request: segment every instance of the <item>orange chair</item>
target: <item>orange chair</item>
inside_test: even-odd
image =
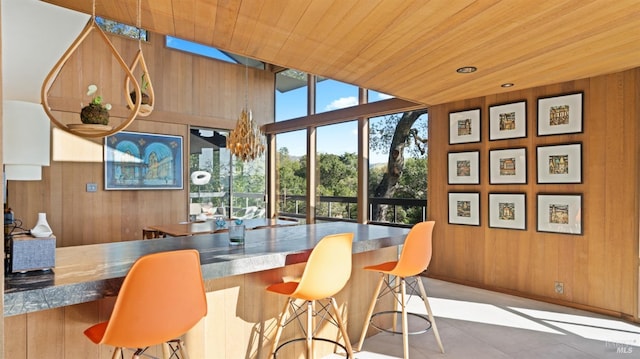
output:
[[[150,345],[162,344],[165,357],[172,351],[171,357],[179,351],[181,358],[187,358],[187,353],[181,340],[177,339],[199,322],[207,314],[207,305],[200,264],[199,254],[197,250],[179,250],[146,255],[136,261],[125,278],[118,295],[110,319],[106,322],[97,324],[84,331],[85,335],[96,344],[106,344],[116,347],[112,358],[121,358],[122,348],[137,348],[132,358],[139,358]],[[169,343],[177,344],[175,349]]]
[[[278,350],[289,343],[306,340],[306,358],[314,357],[312,341],[319,340],[333,343],[343,348],[347,353],[349,358],[353,358],[353,352],[344,322],[341,318],[334,295],[344,288],[351,274],[353,232],[325,236],[311,252],[301,278],[297,281],[283,282],[268,286],[267,291],[288,296],[280,316],[271,352],[271,357],[276,358]],[[345,343],[344,347],[336,341],[314,336],[313,316],[325,319],[338,327]],[[290,340],[278,346],[283,329],[286,325],[306,313],[306,329],[302,328],[306,337]],[[305,305],[297,305],[296,300],[303,300]],[[292,311],[291,317],[287,320],[288,308]],[[321,308],[314,310],[317,301]],[[328,310],[333,309],[333,316]],[[319,329],[319,324],[314,327]]]
[[[412,313],[408,314],[422,318],[431,325],[437,342],[442,353],[445,353],[422,280],[417,276],[428,268],[432,254],[432,233],[435,222],[429,221],[415,224],[406,237],[399,260],[366,267],[364,269],[382,273],[366,317],[360,340],[356,349],[360,352],[370,324],[380,330],[403,335],[404,358],[409,359],[408,342],[408,334],[425,333],[428,329],[417,332],[409,332],[408,327],[406,305],[406,288],[407,284],[414,292],[419,292],[428,313],[428,318]],[[372,314],[378,299],[389,293],[393,293],[395,300],[395,310]],[[377,327],[371,320],[374,315],[393,314],[393,328],[390,330]],[[396,332],[396,313],[402,313],[402,332]],[[383,284],[387,285],[386,289],[380,294]],[[392,281],[391,276],[398,279]],[[398,305],[402,307],[398,312]]]

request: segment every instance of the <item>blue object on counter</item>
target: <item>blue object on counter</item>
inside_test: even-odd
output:
[[[215,223],[216,224],[216,228],[224,228],[226,225],[226,221],[221,217],[217,217]]]
[[[235,224],[238,225],[239,225],[243,224],[243,220],[239,218],[237,219],[235,219]]]

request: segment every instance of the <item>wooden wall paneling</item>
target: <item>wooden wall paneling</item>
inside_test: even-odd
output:
[[[4,318],[3,325],[5,335],[3,335],[4,346],[3,350],[4,358],[21,359],[27,359],[27,343],[28,339],[27,334],[27,320],[26,316],[14,316]]]
[[[62,343],[65,358],[100,358],[100,346],[95,344],[84,335],[84,331],[91,326],[100,322],[98,306],[101,304],[97,301],[88,303],[66,307],[60,310],[64,315],[64,326],[63,330],[64,336],[64,342]]]
[[[638,185],[637,171],[638,167],[638,158],[632,155],[637,154],[638,125],[637,120],[624,114],[633,110],[625,106],[626,100],[634,98],[635,78],[632,71],[627,72],[600,77],[594,81],[602,81],[607,90],[606,100],[607,104],[605,122],[608,122],[606,136],[608,140],[604,148],[606,153],[607,193],[605,201],[605,229],[604,260],[608,262],[609,273],[603,291],[609,304],[624,313],[633,314],[628,308],[635,306],[634,293],[638,290],[630,283],[637,283],[635,271],[628,265],[637,259],[637,221],[638,217],[637,198],[628,194],[637,193]]]
[[[637,318],[638,308],[638,201],[637,194],[639,165],[637,83],[639,68],[620,73],[451,103],[430,108],[430,126],[429,217],[443,224],[434,228],[434,256],[429,272],[433,276],[505,291]],[[536,197],[538,193],[583,193],[583,236],[537,232]],[[537,137],[537,98],[580,92],[584,92],[584,120],[583,133]],[[537,184],[536,161],[536,146],[580,142],[583,148],[583,184]],[[496,141],[488,141],[488,105],[527,100],[528,138]],[[489,192],[524,192],[527,196],[527,231],[520,231],[488,228],[488,196]],[[528,183],[524,185],[489,185],[488,160],[489,149],[527,147],[528,163]],[[481,191],[481,227],[447,225],[447,191]],[[448,145],[448,112],[482,107],[482,142],[478,144]],[[481,185],[447,185],[447,151],[481,150]],[[555,293],[554,281],[564,282],[564,294]]]
[[[48,310],[31,313],[27,317],[27,337],[29,341],[27,355],[27,359],[54,358],[64,358],[64,312],[61,308],[60,310]],[[38,341],[31,341],[30,338],[38,338]]]

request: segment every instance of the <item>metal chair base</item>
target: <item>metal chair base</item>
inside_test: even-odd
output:
[[[346,326],[341,318],[335,298],[331,297],[320,300],[306,300],[303,305],[296,305],[296,299],[289,297],[286,302],[279,318],[272,348],[271,355],[274,359],[277,359],[277,352],[286,345],[301,341],[306,341],[310,340],[309,345],[313,341],[322,341],[334,344],[334,345],[343,349],[347,356],[346,357],[352,359],[353,353],[347,332]],[[314,333],[320,322],[324,322],[334,325],[338,330],[345,344],[326,338],[316,337]],[[291,339],[282,344],[278,344],[282,332],[285,327],[293,322],[297,322],[305,336]],[[314,317],[318,318],[320,321],[314,329],[311,324]],[[308,356],[312,359],[314,354],[308,345],[307,350]],[[301,315],[306,317],[306,326],[300,320]],[[290,309],[292,315],[287,319],[287,314]],[[321,308],[315,309],[316,304]]]
[[[349,354],[347,349],[346,346],[336,341],[325,338],[321,338],[313,337],[311,340],[328,342],[340,347],[344,350],[347,359],[353,359]],[[280,349],[285,346],[292,343],[302,341],[306,341],[306,337],[299,337],[301,338],[297,338],[289,340],[284,343],[280,344],[276,349],[273,354],[273,359],[277,359],[277,354]]]
[[[387,328],[382,328],[376,325],[373,320],[376,316],[393,314],[395,315],[399,314],[401,315],[403,311],[383,311],[372,314],[370,321],[370,325],[378,330],[388,333],[395,334],[403,334],[403,332],[401,331],[392,330]],[[409,316],[416,317],[425,321],[426,323],[426,328],[417,331],[407,332],[408,335],[413,335],[422,334],[427,332],[432,328],[431,322],[428,317],[420,314],[408,312],[406,314]]]

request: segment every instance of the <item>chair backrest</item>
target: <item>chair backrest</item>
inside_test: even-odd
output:
[[[434,221],[425,221],[414,225],[409,232],[405,240],[399,260],[394,269],[393,273],[402,277],[407,277],[416,275],[426,270],[430,262],[432,255],[432,234],[435,223]]]
[[[140,348],[162,343],[181,336],[194,326],[207,312],[206,295],[201,270],[198,250],[178,250],[147,255],[140,258],[133,265],[123,282],[101,343],[119,347]]]
[[[292,296],[298,298],[309,300],[317,300],[333,296],[345,286],[350,277],[352,266],[352,249],[353,233],[342,233],[340,234],[328,235],[321,239],[311,252],[298,285]]]

